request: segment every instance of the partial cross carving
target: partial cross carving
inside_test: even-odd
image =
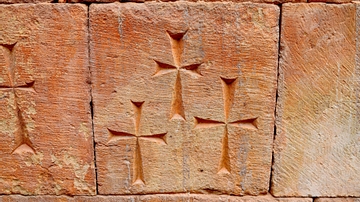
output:
[[[19,127],[15,133],[15,139],[19,142],[16,147],[12,152],[12,154],[19,153],[17,154],[27,153],[25,152],[35,153],[35,150],[31,141],[30,142],[28,131],[21,111],[19,107],[18,100],[18,96],[17,91],[20,90],[27,91],[35,93],[34,86],[35,81],[28,82],[22,83],[24,84],[19,84],[15,82],[15,63],[14,48],[16,43],[9,45],[1,44],[6,49],[6,53],[7,57],[5,57],[5,62],[7,66],[8,72],[8,77],[11,85],[6,85],[0,84],[0,90],[6,91],[10,91],[14,94],[15,100],[15,107],[18,119],[17,120]]]
[[[195,129],[200,128],[207,128],[219,126],[224,126],[224,130],[222,142],[222,150],[221,157],[219,165],[218,174],[225,173],[230,173],[231,171],[229,151],[228,138],[228,126],[240,127],[253,130],[257,130],[257,126],[256,122],[257,118],[248,119],[229,122],[229,116],[234,100],[235,91],[237,82],[237,78],[233,78],[231,79],[220,77],[222,82],[223,88],[224,112],[225,120],[223,121],[204,119],[195,116]]]
[[[172,99],[170,115],[170,119],[176,119],[185,120],[185,115],[182,96],[182,86],[181,81],[180,70],[198,76],[202,76],[199,70],[199,66],[203,63],[199,63],[187,65],[181,65],[181,59],[184,48],[183,45],[183,38],[187,31],[180,33],[173,33],[167,30],[167,34],[170,40],[174,65],[165,63],[155,60],[156,66],[156,73],[152,76],[158,76],[166,74],[172,72],[176,72],[176,77],[174,89]]]
[[[140,127],[141,115],[142,106],[144,102],[136,102],[130,101],[132,102],[135,114],[134,121],[135,133],[133,134],[125,132],[119,132],[114,130],[108,129],[108,130],[110,134],[109,138],[108,143],[116,141],[120,139],[125,139],[134,138],[136,141],[136,145],[134,158],[133,175],[133,185],[137,184],[141,184],[144,185],[145,183],[143,172],[142,158],[139,140],[140,139],[146,140],[158,143],[158,144],[167,145],[165,137],[167,133],[168,132],[156,134],[142,135],[139,132]]]

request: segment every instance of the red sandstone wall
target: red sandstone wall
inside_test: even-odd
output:
[[[115,2],[111,0],[55,2],[44,0],[0,0],[0,201],[200,201],[317,202],[360,201],[360,76],[358,50],[359,44],[360,8],[356,2],[332,0],[322,3],[265,0],[217,2],[213,1],[141,2]]]

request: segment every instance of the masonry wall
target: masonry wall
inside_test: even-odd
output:
[[[195,1],[157,2],[153,1],[117,2],[110,0],[88,1],[0,0],[0,201],[216,201],[317,202],[360,201],[360,64],[359,51],[360,5],[356,2],[333,0],[319,2],[256,0],[250,2],[236,1],[227,2]]]

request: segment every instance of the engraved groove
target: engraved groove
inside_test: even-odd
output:
[[[184,36],[187,32],[189,30],[185,30],[184,32],[175,33],[168,30],[166,31],[167,33],[173,40],[180,41]]]
[[[6,62],[8,65],[8,75],[10,82],[11,87],[14,88],[15,84],[14,85],[15,74],[15,70],[14,65],[15,67],[15,61],[13,51],[16,44],[17,43],[12,44],[3,44],[1,45],[7,49],[7,53]]]
[[[198,117],[194,117],[195,119],[195,127],[194,127],[195,129],[202,128],[209,128],[218,126],[226,124],[224,122],[213,120],[207,119],[203,119]]]
[[[180,66],[181,62],[181,58],[183,51],[183,38],[186,33],[187,33],[187,29],[185,32],[175,33],[172,32],[167,30],[168,31],[166,31],[170,39],[171,49],[172,47],[172,53],[174,61],[174,64],[178,67]]]
[[[133,170],[134,174],[133,185],[138,184],[143,185],[145,184],[143,174],[143,169],[142,160],[141,151],[138,138],[136,140],[136,148],[134,160],[134,167],[133,165],[134,172]]]
[[[248,119],[235,121],[230,123],[229,124],[233,126],[238,127],[244,128],[252,130],[256,130],[258,129],[257,122],[257,118],[251,118],[253,119]]]
[[[135,125],[135,135],[138,136],[139,132],[140,125],[141,113],[142,106],[144,102],[137,102],[131,101],[134,107],[135,117],[134,123]]]
[[[124,132],[120,132],[112,130],[108,128],[109,133],[110,135],[107,143],[116,142],[114,141],[125,139],[130,139],[134,137],[137,137],[133,134],[132,134]]]
[[[202,75],[199,69],[199,65],[200,67],[202,63],[197,63],[199,64],[193,64],[181,67],[181,69],[183,69],[187,70],[191,73],[195,74],[199,76],[203,76]]]
[[[178,70],[176,79],[173,93],[173,97],[171,107],[170,119],[172,120],[175,119],[185,120],[185,114],[183,105],[182,94],[182,89],[180,73]]]
[[[221,158],[219,167],[218,174],[222,174],[229,173],[231,172],[230,165],[229,146],[228,145],[228,131],[227,126],[226,124],[224,131],[224,133],[222,141],[222,147]]]
[[[167,132],[166,133],[156,134],[144,136],[141,136],[138,138],[143,139],[157,143],[162,145],[166,145],[167,144],[166,140],[166,136]]]
[[[20,140],[20,142],[16,148],[12,151],[12,154],[20,154],[28,152],[31,153],[35,153],[35,151],[31,141],[30,140],[28,136],[28,132],[21,112],[17,103],[18,102],[15,101],[15,105],[17,110],[18,121],[19,127],[16,134]],[[15,92],[15,99],[16,100],[17,96]]]
[[[177,67],[164,63],[160,62],[156,60],[154,60],[156,64],[156,71],[153,76],[158,76],[163,75],[168,73],[173,72],[177,70]]]
[[[229,121],[228,120],[232,105],[234,100],[234,96],[237,82],[234,82],[238,79],[236,78],[226,78],[220,77],[222,81],[223,85],[223,92],[224,106],[225,122]]]
[[[14,48],[17,43],[16,41],[14,44],[1,44],[1,46],[5,47],[7,49],[11,52],[12,52]]]
[[[21,90],[35,93],[36,92],[34,88],[35,81],[30,81],[32,82],[24,82],[26,83],[22,85],[18,85],[13,88],[17,89]]]

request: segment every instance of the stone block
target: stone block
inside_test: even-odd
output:
[[[273,175],[271,192],[276,196],[302,196],[325,197],[348,196],[360,196],[360,114],[359,51],[359,34],[357,30],[359,26],[359,7],[355,4],[343,4],[339,5],[314,3],[312,4],[284,4],[282,9],[281,52],[276,123],[276,129]]]
[[[88,59],[87,9],[86,5],[32,4],[23,4],[19,5],[0,5],[0,129],[0,194],[20,194],[24,195],[45,194],[95,194],[95,182],[92,129],[90,102],[90,93]]]
[[[174,193],[188,191],[195,193],[228,194],[238,195],[249,194],[255,195],[268,192],[272,151],[275,98],[276,94],[279,8],[275,5],[245,3],[241,4],[227,3],[202,3],[175,2],[171,3],[119,4],[120,3],[90,5],[90,40],[94,109],[94,124],[99,193],[104,194]]]

